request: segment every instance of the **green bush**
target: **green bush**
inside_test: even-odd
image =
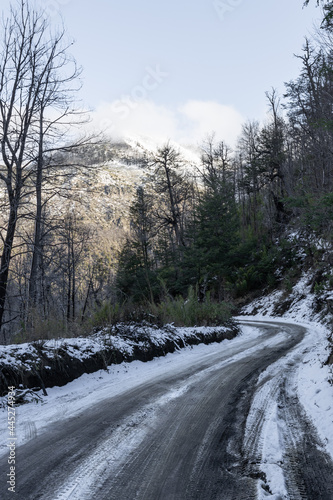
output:
[[[230,319],[231,315],[232,306],[225,302],[216,302],[211,299],[209,293],[203,302],[198,302],[197,290],[190,286],[187,299],[180,296],[174,298],[170,297],[166,297],[163,301],[158,304],[151,304],[150,309],[151,313],[157,319],[159,324],[173,323],[177,326],[217,326],[225,323]]]
[[[109,302],[104,302],[95,312],[91,320],[92,324],[102,326],[116,323],[116,322],[120,321],[122,315],[121,308],[119,303],[113,304]]]
[[[326,287],[325,288],[325,283],[318,283],[316,282],[314,286],[314,291],[315,295],[319,295],[323,293],[324,292]]]

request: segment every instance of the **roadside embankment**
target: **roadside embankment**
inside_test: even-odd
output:
[[[86,373],[92,373],[101,369],[106,369],[110,365],[132,360],[149,361],[156,357],[165,355],[182,347],[203,343],[207,344],[233,338],[239,334],[239,327],[231,321],[228,326],[210,327],[197,327],[177,328],[172,325],[167,325],[162,328],[143,324],[120,324],[106,328],[88,337],[42,341],[4,346],[0,346],[0,397],[8,393],[8,387],[13,386],[17,388],[34,388],[43,389],[45,394],[47,387],[62,386]]]

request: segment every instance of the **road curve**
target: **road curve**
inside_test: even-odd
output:
[[[0,499],[39,500],[82,500],[95,498],[101,500],[249,500],[258,498],[261,490],[269,497],[271,493],[261,466],[260,434],[269,401],[262,401],[262,408],[253,409],[253,404],[259,389],[265,381],[258,384],[259,375],[277,361],[295,350],[304,337],[305,328],[291,324],[256,323],[262,331],[261,335],[252,339],[245,339],[243,344],[226,343],[217,347],[215,353],[203,357],[200,363],[160,377],[104,401],[75,417],[49,426],[45,432],[17,448],[16,494],[9,492],[6,484],[7,456],[0,460],[2,474]],[[288,364],[288,370],[267,376],[272,396],[279,402],[280,417],[286,421],[286,430],[283,437],[286,452],[282,467],[289,499],[333,500],[333,463],[320,447],[320,443],[299,402],[291,399],[288,385],[297,360]]]

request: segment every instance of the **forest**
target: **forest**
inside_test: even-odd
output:
[[[80,108],[79,98],[81,69],[70,55],[65,30],[54,35],[42,13],[34,10],[21,0],[3,22],[0,64],[0,130],[1,148],[0,171],[0,341],[4,343],[87,334],[100,325],[128,321],[145,321],[159,324],[172,323],[186,326],[223,324],[250,298],[279,286],[288,290],[300,272],[300,266],[317,267],[322,274],[316,285],[333,288],[333,276],[330,271],[333,261],[333,1],[320,1],[323,14],[322,24],[311,38],[306,38],[298,58],[301,68],[298,78],[286,83],[284,95],[278,95],[274,87],[266,92],[268,112],[266,123],[245,122],[235,150],[212,134],[202,140],[199,164],[191,164],[170,141],[155,151],[143,151],[132,161],[142,173],[140,181],[133,184],[126,222],[99,223],[90,213],[97,165],[107,163],[115,154],[104,135],[82,133],[87,116]],[[121,202],[125,187],[113,186],[111,195]]]

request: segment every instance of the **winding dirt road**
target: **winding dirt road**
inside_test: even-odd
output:
[[[276,465],[283,477],[289,500],[333,500],[333,463],[325,452],[293,389],[293,379],[302,356],[301,342],[305,334],[305,328],[297,325],[260,322],[254,325],[262,331],[260,336],[236,345],[231,342],[218,346],[213,354],[204,355],[199,363],[162,376],[100,403],[76,417],[49,426],[46,431],[17,449],[17,493],[8,492],[4,473],[2,473],[0,498],[26,500],[82,500],[95,498],[99,500],[247,500],[270,497],[279,498],[271,492],[262,464],[263,439],[262,430],[273,405],[277,405],[278,418],[285,423],[280,436],[283,447],[283,459]],[[0,460],[0,471],[7,471],[7,456]],[[286,364],[276,363],[285,358]]]

